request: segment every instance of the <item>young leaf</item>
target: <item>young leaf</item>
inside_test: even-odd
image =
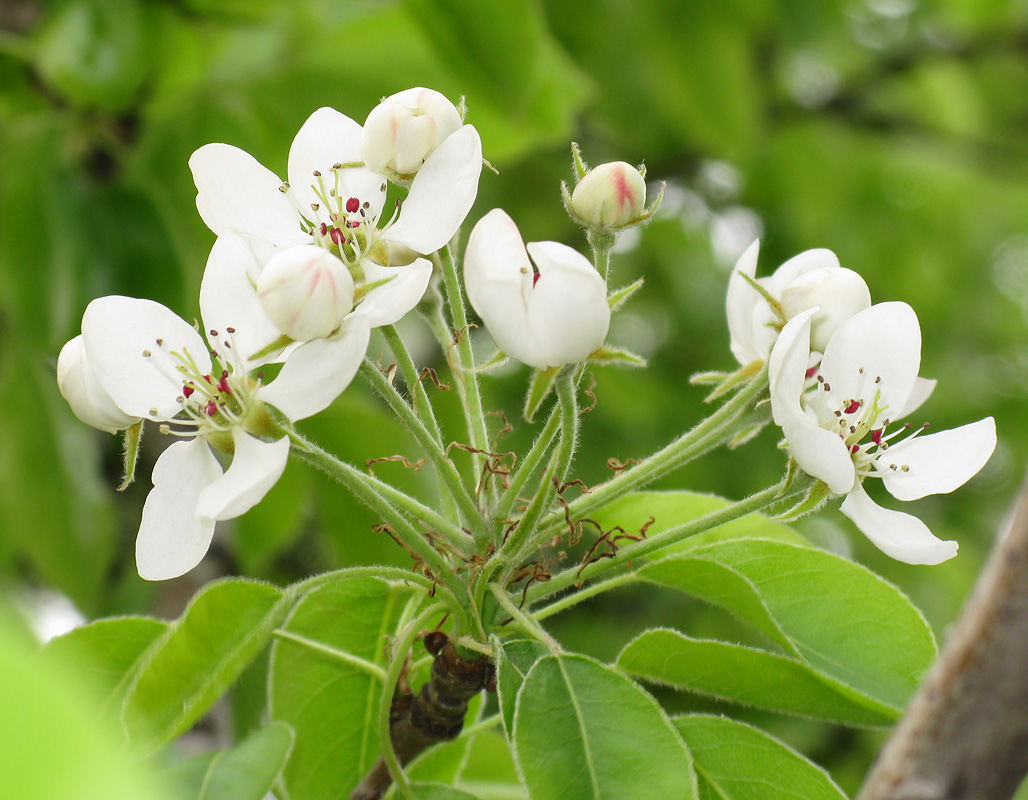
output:
[[[504,727],[509,738],[512,739],[516,697],[525,677],[537,660],[548,653],[547,648],[536,640],[521,639],[508,641],[502,644],[495,638],[493,645],[498,655],[496,660],[497,676],[497,694]]]
[[[103,694],[106,706],[120,703],[129,684],[146,652],[167,629],[167,622],[145,617],[123,617],[111,619],[103,619],[75,629],[46,643],[37,656],[39,660],[50,663],[72,664],[86,679],[93,679]]]
[[[226,579],[209,584],[196,595],[182,616],[150,650],[127,694],[123,711],[123,719],[130,739],[150,747],[156,747],[167,742],[190,727],[231,685],[245,667],[267,644],[272,632],[289,610],[282,592],[274,586],[242,579]]]
[[[369,576],[354,576],[341,571],[331,581],[303,596],[287,619],[273,644],[269,673],[269,716],[292,725],[297,737],[294,750],[282,777],[291,800],[345,797],[378,758],[380,751],[377,720],[390,636],[394,635],[402,609],[411,593],[404,585]]]
[[[703,715],[690,715],[672,719],[692,753],[701,794],[721,800],[846,800],[845,796],[824,770],[776,739],[749,725],[722,717]]]
[[[515,759],[533,800],[555,800],[574,797],[578,800],[650,800],[654,798],[696,798],[697,792],[690,753],[656,701],[633,681],[596,661],[580,655],[548,656],[538,660],[529,672],[518,694],[514,726]]]
[[[697,640],[668,629],[652,629],[644,632],[626,646],[618,658],[617,666],[635,676],[748,706],[857,726],[886,726],[896,721],[902,711],[899,707],[891,706],[836,681],[798,660],[756,649],[712,640]]]
[[[293,730],[283,723],[274,722],[258,730],[232,749],[202,755],[176,765],[169,772],[169,777],[183,789],[191,800],[261,800],[267,795],[287,760],[294,741]]]
[[[691,594],[728,609],[813,668],[891,706],[903,707],[937,654],[933,634],[921,614],[899,590],[865,568],[831,553],[778,541],[737,539],[719,542],[695,549],[684,555],[660,559],[641,568],[638,573],[646,580]]]

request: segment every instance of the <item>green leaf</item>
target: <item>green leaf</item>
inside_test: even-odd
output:
[[[515,758],[533,800],[548,800],[552,798],[647,800],[654,798],[696,798],[696,783],[688,750],[656,701],[634,682],[596,661],[580,655],[545,656],[531,668],[518,695],[514,727]]]
[[[435,783],[413,783],[412,787],[415,797],[419,800],[481,800],[477,796],[464,791],[443,784]]]
[[[722,717],[703,715],[676,717],[672,721],[690,749],[702,794],[718,800],[845,800],[845,796],[824,770],[776,739],[749,725]]]
[[[104,694],[105,706],[120,703],[139,665],[150,647],[168,628],[167,622],[145,617],[124,617],[100,620],[75,629],[46,643],[37,656],[40,661],[74,665],[83,678],[95,682]]]
[[[176,765],[169,771],[171,779],[188,792],[187,796],[199,800],[264,800],[287,760],[295,738],[292,729],[284,723],[273,722],[251,734],[241,743],[230,749],[202,755]]]
[[[242,579],[227,579],[209,584],[196,595],[181,617],[153,647],[128,692],[123,711],[124,722],[131,739],[155,747],[167,742],[188,728],[208,710],[266,645],[272,632],[288,611],[288,602],[279,589],[270,585]]]
[[[296,746],[282,777],[291,800],[333,800],[347,795],[377,759],[380,751],[377,722],[389,637],[395,633],[403,606],[411,591],[406,586],[375,577],[349,575],[344,572],[303,596],[287,619],[273,646],[269,674],[269,717],[289,723],[297,733]]]
[[[891,724],[899,718],[902,709],[887,705],[825,675],[798,660],[757,649],[717,641],[694,639],[669,629],[652,629],[644,632],[626,646],[617,659],[617,666],[634,676],[757,708],[859,726],[882,726]]]
[[[704,516],[723,508],[732,502],[713,495],[686,491],[646,491],[627,494],[591,515],[605,531],[617,524],[630,531],[640,530],[653,517],[655,522],[646,530],[649,537],[664,530]],[[787,526],[754,513],[682,541],[659,551],[651,559],[660,558],[670,554],[689,551],[713,541],[740,538],[755,538],[774,539],[802,545],[809,544],[802,536]]]
[[[537,660],[548,653],[547,648],[536,640],[518,639],[501,643],[494,639],[494,647],[498,655],[496,660],[498,701],[504,727],[509,738],[513,737],[513,729],[516,698],[526,676]]]
[[[640,568],[640,578],[688,593],[728,609],[813,668],[891,706],[903,707],[937,655],[933,634],[921,614],[899,590],[864,567],[827,552],[778,541],[736,539],[710,544],[684,555],[665,558]]]

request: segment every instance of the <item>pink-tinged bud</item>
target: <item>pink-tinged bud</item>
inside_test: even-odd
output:
[[[411,175],[417,172],[426,159],[445,139],[461,127],[462,121],[459,112],[445,96],[433,90],[422,88],[415,88],[395,94],[381,102],[369,115],[365,123],[361,140],[361,158],[367,167],[378,172],[392,171],[401,175]]]
[[[855,314],[871,307],[870,289],[858,273],[843,267],[820,267],[803,273],[785,287],[781,295],[782,308],[787,320],[815,306],[819,307],[811,321],[811,349],[823,353],[830,338],[843,322]]]
[[[126,429],[138,422],[139,418],[126,415],[114,402],[105,390],[87,360],[82,337],[79,335],[65,344],[59,355],[57,369],[57,378],[60,391],[75,415],[83,422],[95,428],[111,433]]]
[[[266,265],[257,282],[257,294],[266,313],[282,332],[297,341],[306,341],[327,336],[339,327],[345,317],[352,309],[355,290],[353,280],[345,264],[330,252],[315,245],[300,245],[280,251]]]
[[[571,209],[581,222],[592,228],[614,230],[630,224],[645,212],[646,190],[645,180],[639,170],[624,162],[611,162],[597,167],[586,174],[575,187],[571,197]]]

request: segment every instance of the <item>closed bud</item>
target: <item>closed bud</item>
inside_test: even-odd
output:
[[[462,126],[462,119],[455,106],[441,93],[427,88],[414,88],[395,94],[381,102],[368,116],[364,126],[361,141],[361,157],[365,165],[374,171],[409,176],[417,172],[428,157],[443,141]]]
[[[300,245],[280,251],[266,265],[257,282],[257,294],[266,313],[283,333],[297,341],[306,341],[327,336],[337,329],[345,317],[352,309],[355,290],[353,280],[345,264],[330,252],[316,245]]]
[[[811,349],[824,352],[830,338],[842,323],[857,313],[871,307],[869,288],[858,273],[843,267],[820,267],[801,274],[786,286],[781,295],[782,309],[787,320],[791,319],[806,310],[818,306],[819,310],[812,318],[810,341]]]
[[[58,388],[75,415],[83,422],[95,428],[111,433],[126,429],[138,422],[140,418],[127,415],[118,407],[101,385],[87,359],[82,336],[80,334],[65,344],[59,355],[57,369]]]
[[[646,187],[644,178],[639,170],[624,162],[610,162],[602,165],[588,172],[576,185],[571,196],[570,210],[579,221],[591,228],[614,230],[627,226],[645,215]]]

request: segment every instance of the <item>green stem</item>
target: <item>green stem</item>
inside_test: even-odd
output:
[[[483,578],[499,569],[505,569],[509,572],[511,566],[527,546],[532,546],[537,530],[537,524],[556,496],[558,487],[565,480],[573,458],[578,436],[579,419],[576,396],[576,379],[574,371],[569,370],[558,377],[556,386],[560,416],[560,441],[551,459],[551,463],[540,481],[536,494],[496,555],[490,562],[490,567],[483,571]]]
[[[413,398],[411,405],[418,417],[441,449],[444,445],[443,437],[430,400],[410,353],[394,325],[387,325],[379,328],[399,364],[409,391]],[[451,488],[444,477],[440,475],[438,479],[441,491],[442,512],[447,518],[455,519],[457,515],[457,507]]]
[[[788,500],[791,494],[782,495],[788,484],[788,479],[753,495],[696,519],[668,529],[640,541],[633,541],[621,546],[613,557],[592,562],[584,566],[570,567],[553,576],[549,582],[533,584],[527,591],[527,602],[530,603],[578,584],[590,578],[616,568],[687,538],[707,531],[751,513],[763,510],[778,503]]]
[[[453,546],[469,544],[466,535],[441,518],[436,512],[388,485],[360,471],[323,450],[294,431],[288,431],[294,450],[298,456],[323,470],[343,484],[354,496],[376,512],[388,523],[395,534],[432,572],[451,594],[455,605],[464,590],[453,572],[449,561],[433,547],[401,511],[401,509],[430,525],[445,536]]]
[[[485,452],[489,451],[489,444],[479,385],[474,368],[474,356],[461,288],[452,254],[448,246],[438,251],[439,260],[453,332],[458,339],[455,348],[457,352],[457,363],[454,367],[454,375],[461,399],[472,447],[483,452],[472,454],[476,475],[481,476],[485,467]],[[495,484],[490,481],[490,497],[495,496]]]
[[[598,272],[603,276],[604,280],[608,280],[611,250],[616,240],[616,234],[598,232],[590,228],[587,233],[587,239],[591,247],[593,256],[593,263]]]
[[[571,514],[576,518],[581,518],[610,503],[628,492],[659,479],[728,440],[735,434],[737,421],[751,410],[759,396],[767,388],[767,373],[765,369],[719,409],[674,441],[642,462],[623,471],[614,478],[593,488],[588,494],[583,494],[570,503]],[[547,531],[557,530],[563,523],[563,516],[554,516],[547,527]]]
[[[548,452],[550,444],[558,429],[561,418],[558,408],[554,406],[546,422],[529,451],[519,465],[499,501],[495,514],[496,519],[502,521],[508,517],[524,486],[531,478],[539,473],[540,464]]]
[[[562,652],[562,648],[551,635],[546,632],[536,621],[517,607],[508,594],[498,583],[489,583],[488,588],[505,612],[510,615],[516,626],[528,635],[542,642],[552,654],[558,654]]]
[[[482,525],[480,512],[474,501],[465,489],[455,465],[448,457],[440,442],[429,431],[389,380],[375,364],[366,359],[361,365],[361,373],[380,394],[436,466],[441,477],[463,512],[465,524],[477,530]],[[466,536],[462,533],[461,537],[467,546]]]
[[[531,617],[539,621],[562,612],[584,601],[607,591],[637,582],[639,579],[636,573],[628,572],[596,583],[564,596],[547,606],[532,612]]]
[[[443,610],[444,606],[440,603],[429,607],[408,625],[398,640],[394,642],[392,657],[385,679],[379,709],[378,728],[383,758],[398,789],[408,800],[417,800],[410,784],[396,756],[391,737],[390,714],[393,696],[407,657],[422,628],[432,616]]]

